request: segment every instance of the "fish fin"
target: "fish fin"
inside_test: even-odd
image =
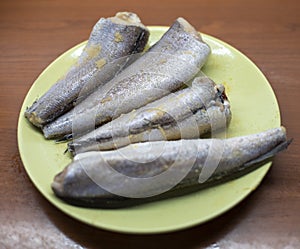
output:
[[[74,152],[75,148],[74,144],[75,143],[71,142],[67,144],[67,150],[72,153]]]
[[[63,137],[56,140],[55,143],[60,143],[68,141],[72,139],[73,137],[73,135],[72,134],[68,134],[64,136]]]

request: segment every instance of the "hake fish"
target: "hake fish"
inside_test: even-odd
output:
[[[72,163],[67,166],[62,172],[55,176],[52,186],[54,193],[60,198],[73,205],[103,208],[118,208],[140,204],[184,194],[239,177],[259,167],[269,161],[275,154],[287,148],[290,142],[287,140],[285,127],[271,129],[257,134],[225,139],[199,139],[168,141],[159,141],[134,144],[115,150],[109,151],[87,152],[76,155]]]
[[[32,104],[25,112],[25,116],[30,122],[36,126],[41,127],[50,122],[70,109],[74,106],[75,102],[79,102],[83,99],[92,91],[97,87],[107,82],[114,77],[116,73],[126,66],[129,55],[142,52],[147,44],[149,33],[148,29],[142,24],[139,18],[136,14],[128,12],[119,12],[113,17],[100,19],[93,28],[87,44],[75,65],[69,70],[65,76],[57,81],[45,94]]]
[[[72,110],[57,119],[51,123],[43,127],[43,133],[46,138],[59,138],[71,134],[82,135],[105,123],[110,121],[121,115],[143,106],[183,87],[185,83],[193,78],[200,70],[206,61],[210,53],[210,47],[202,40],[201,36],[187,21],[182,18],[178,18],[160,40],[139,58],[104,86],[99,88],[80,103]]]
[[[201,76],[194,79],[191,86],[166,96],[129,113],[123,115],[87,134],[79,138],[76,138],[68,144],[68,150],[74,154],[90,151],[106,150],[118,148],[125,146],[131,143],[165,140],[172,140],[192,138],[199,138],[201,135],[211,131],[215,131],[226,127],[231,119],[231,115],[229,102],[225,94],[225,90],[223,85],[216,85],[212,80],[205,76]]]

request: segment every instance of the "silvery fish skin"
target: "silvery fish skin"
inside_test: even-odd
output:
[[[200,35],[187,21],[182,18],[178,18],[171,27],[156,44],[149,49],[146,53],[124,70],[108,83],[98,89],[78,105],[72,111],[65,114],[43,128],[45,138],[59,138],[69,134],[74,134],[74,127],[77,129],[75,133],[79,134],[86,133],[103,124],[108,122],[117,117],[147,104],[183,87],[184,83],[193,78],[199,71],[206,61],[210,53],[210,48],[202,39]]]
[[[168,141],[159,141],[134,144],[113,151],[89,152],[78,154],[74,159],[62,172],[55,176],[52,186],[54,193],[59,197],[71,204],[82,206],[104,208],[117,208],[129,206],[181,195],[230,180],[243,175],[259,167],[272,159],[275,154],[287,148],[291,141],[287,141],[285,127],[271,129],[260,133],[245,136],[226,139],[199,139]],[[154,178],[172,170],[179,174],[185,172],[179,183],[173,182],[173,178]],[[142,179],[145,184],[137,186],[128,185],[128,180],[124,179],[124,175],[138,179]],[[170,188],[167,192],[146,197],[148,193]],[[105,181],[110,181],[114,184],[107,189],[102,187]],[[160,179],[154,184],[148,184],[144,180]],[[106,171],[107,164],[114,171]],[[140,196],[144,198],[132,198],[131,195],[136,197]],[[133,183],[140,184],[139,180]],[[205,177],[206,172],[210,173]],[[212,149],[214,153],[210,154]],[[121,195],[117,194],[125,192]]]
[[[74,154],[90,151],[106,150],[119,148],[132,143],[151,141],[168,140],[176,140],[182,138],[198,138],[202,135],[212,130],[216,131],[227,126],[231,118],[230,106],[226,96],[224,86],[215,84],[212,80],[205,76],[201,76],[194,79],[191,86],[166,96],[129,113],[123,115],[87,134],[81,137],[76,139],[68,144],[68,150]]]
[[[115,17],[107,18],[102,18],[97,22],[92,31],[87,44],[77,62],[67,73],[64,77],[58,80],[56,84],[51,87],[44,95],[32,104],[25,112],[25,117],[34,125],[40,127],[52,121],[57,117],[61,115],[73,107],[75,103],[82,100],[92,91],[97,87],[109,81],[119,71],[124,67],[127,62],[127,56],[136,53],[142,52],[147,43],[149,35],[149,31],[141,22],[139,18],[136,14],[128,12],[118,12]]]

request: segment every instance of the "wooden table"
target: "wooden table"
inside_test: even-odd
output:
[[[0,0],[0,104],[0,131],[1,135],[0,168],[0,248],[153,248],[300,248],[300,154],[299,107],[297,102],[300,98],[299,90],[300,22],[300,1],[271,1],[255,0],[249,1],[225,0],[147,1],[70,0],[62,1],[16,1]],[[72,219],[55,208],[36,190],[24,170],[18,151],[16,134],[18,114],[25,95],[36,78],[46,66],[64,51],[87,38],[94,23],[102,16],[110,16],[121,10],[128,10],[138,13],[146,25],[170,25],[177,16],[186,17],[198,30],[222,39],[242,51],[257,64],[269,80],[277,96],[281,108],[282,122],[287,128],[290,137],[294,137],[294,142],[287,151],[277,156],[271,169],[258,189],[241,203],[225,214],[205,224],[189,229],[173,233],[157,235],[125,235],[96,229]]]

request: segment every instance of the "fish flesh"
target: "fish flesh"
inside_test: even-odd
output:
[[[95,91],[73,109],[69,112],[61,116],[51,123],[42,128],[45,138],[59,138],[71,134],[75,137],[80,136],[93,130],[97,127],[114,119],[121,115],[131,111],[147,104],[181,88],[198,73],[206,61],[210,53],[210,47],[202,40],[201,36],[187,21],[182,18],[178,18],[160,40],[155,44],[139,58],[109,82]]]
[[[87,152],[76,155],[73,160],[62,172],[55,176],[52,186],[54,193],[60,198],[71,204],[80,206],[104,208],[118,208],[140,204],[184,194],[227,181],[243,175],[263,165],[272,159],[275,154],[287,148],[291,141],[287,140],[285,127],[271,129],[255,134],[225,139],[194,139],[170,141],[158,141],[133,144],[116,150],[107,151]]]
[[[74,154],[76,154],[88,151],[106,150],[119,148],[132,143],[151,141],[184,139],[191,138],[198,138],[203,134],[223,128],[226,128],[231,118],[231,115],[229,102],[225,94],[225,90],[223,85],[216,85],[212,80],[205,76],[201,76],[194,79],[191,86],[170,94],[129,113],[123,115],[87,134],[74,140],[68,144],[68,150]]]
[[[101,18],[94,26],[87,44],[75,65],[67,72],[65,76],[58,80],[45,94],[32,104],[25,112],[25,117],[33,124],[39,128],[50,122],[70,109],[77,103],[81,101],[97,87],[107,82],[114,77],[116,73],[124,68],[128,63],[128,56],[134,54],[139,53],[143,51],[148,41],[149,33],[148,29],[142,24],[139,18],[136,14],[128,12],[119,12],[114,17],[106,18]],[[135,58],[133,55],[131,58]]]

